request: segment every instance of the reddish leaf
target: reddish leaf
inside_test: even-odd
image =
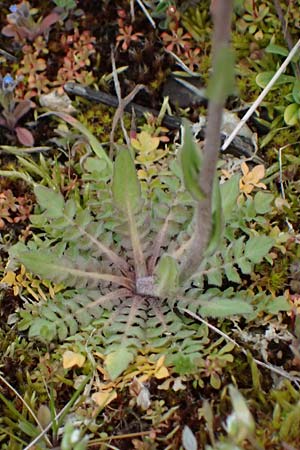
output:
[[[17,41],[21,42],[22,41],[26,38],[30,38],[31,34],[29,29],[28,31],[26,28],[27,27],[17,26],[13,24],[10,24],[4,27],[3,27],[1,31],[3,35],[7,36],[8,37],[14,37]]]
[[[40,25],[39,29],[40,33],[44,33],[46,31],[55,23],[60,20],[60,16],[56,13],[51,13],[44,18]]]
[[[10,25],[8,25],[4,27],[3,27],[1,31],[4,36],[11,37],[15,36],[16,33],[15,30],[12,25],[8,24]]]
[[[31,132],[25,128],[23,127],[16,127],[15,130],[17,137],[19,141],[22,145],[30,147],[34,145],[34,138]]]
[[[15,123],[16,123],[31,109],[36,105],[31,101],[29,100],[22,100],[24,101],[20,101],[15,108],[13,113],[14,115]]]

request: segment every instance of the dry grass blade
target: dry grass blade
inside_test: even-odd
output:
[[[25,406],[36,422],[38,426],[42,432],[40,436],[42,436],[47,432],[43,428],[37,417],[34,412],[30,406],[14,388],[5,378],[0,375],[0,379],[9,389],[13,391],[13,392]],[[50,447],[52,447],[52,445],[48,437],[46,435],[45,438]]]

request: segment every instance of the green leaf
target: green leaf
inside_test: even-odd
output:
[[[284,120],[287,125],[293,126],[297,124],[299,120],[299,114],[300,108],[298,104],[296,103],[292,103],[285,108],[284,115]]]
[[[111,380],[115,380],[119,375],[121,375],[124,370],[126,370],[129,365],[133,360],[133,356],[132,352],[128,351],[127,347],[120,347],[119,349],[108,354],[105,360],[105,368],[110,376]]]
[[[61,193],[53,191],[54,190],[41,185],[37,185],[34,189],[35,194],[38,202],[41,207],[46,210],[46,213],[49,218],[58,218],[63,215],[64,207],[64,199]]]
[[[228,316],[237,315],[249,314],[253,312],[252,306],[244,301],[239,299],[224,299],[214,298],[208,302],[200,308],[199,313],[204,316],[209,316],[217,318],[228,317]]]
[[[118,154],[115,161],[113,175],[112,190],[114,202],[116,207],[126,215],[129,209],[133,212],[137,212],[141,206],[141,187],[137,175],[134,162],[128,150],[126,149],[121,149]]]
[[[222,202],[222,206],[224,217],[225,223],[229,220],[232,212],[237,203],[237,199],[239,194],[239,181],[240,177],[238,173],[220,185],[220,189]]]
[[[251,262],[244,257],[240,257],[242,258],[237,259],[237,265],[238,265],[240,269],[243,274],[251,274],[252,270],[252,266]]]
[[[207,94],[208,98],[216,103],[222,104],[227,98],[230,95],[234,92],[235,85],[234,72],[234,54],[230,46],[224,45],[219,48],[215,57],[215,68],[212,76],[210,80],[208,85]]]
[[[56,325],[55,323],[43,318],[36,318],[32,323],[29,330],[29,338],[36,337],[40,338],[45,341],[47,342],[51,342],[56,336]]]
[[[230,437],[237,443],[242,443],[245,439],[254,434],[255,430],[255,422],[253,418],[246,402],[244,398],[238,390],[232,385],[229,386],[229,391],[234,412],[231,417],[231,421],[227,421],[227,431]]]
[[[179,268],[175,259],[168,255],[163,255],[160,260],[155,270],[155,282],[156,292],[158,296],[166,296],[169,294],[173,294],[177,291],[178,287]]]
[[[180,163],[182,168],[184,183],[187,190],[192,196],[196,201],[198,201],[204,198],[204,194],[200,187],[199,182],[199,176],[201,168],[201,151],[194,141],[192,133],[188,122],[184,120],[183,123],[184,130],[183,135],[183,144],[180,151]]]
[[[258,263],[262,261],[263,258],[267,255],[274,244],[275,242],[273,238],[266,236],[254,236],[256,237],[251,237],[247,242],[245,248],[245,257],[247,258],[254,263]]]
[[[278,314],[278,312],[283,311],[290,311],[291,309],[291,305],[287,298],[283,296],[280,296],[273,299],[273,298],[269,301],[266,308],[265,307],[265,312],[269,313],[270,314]]]
[[[221,382],[220,376],[216,373],[213,372],[210,377],[210,384],[213,388],[217,390],[220,389],[222,383]]]
[[[241,280],[237,270],[233,265],[226,265],[225,267],[225,271],[226,277],[227,277],[229,281],[236,283],[241,283]]]
[[[211,285],[218,286],[220,287],[222,284],[222,269],[214,269],[216,270],[208,271],[207,276],[208,283]]]
[[[134,162],[128,150],[126,149],[121,149],[118,154],[115,161],[114,166],[112,186],[112,192],[114,203],[117,209],[123,213],[127,220],[133,253],[133,256],[137,279],[146,276],[146,265],[138,232],[138,229],[135,215],[141,208],[142,203],[141,192],[141,187],[137,175]]]
[[[257,75],[256,80],[257,85],[261,87],[261,88],[265,88],[270,81],[273,77],[275,73],[276,72],[271,71],[269,72],[263,72]],[[295,79],[293,76],[282,74],[273,86],[272,89],[277,88],[280,84],[294,83]]]
[[[214,181],[212,197],[212,226],[211,233],[206,252],[207,255],[212,254],[216,251],[219,246],[223,236],[224,221],[223,217],[222,202],[220,190],[220,186],[219,181],[217,177],[215,177]]]
[[[89,129],[76,119],[67,113],[52,111],[41,115],[40,117],[44,117],[49,115],[53,115],[62,119],[80,132],[86,137],[91,148],[98,157],[106,162],[107,166],[110,171],[112,170],[112,162],[106,153],[100,142],[99,143],[98,139],[88,130]]]
[[[273,202],[274,196],[273,194],[260,191],[258,191],[255,195],[254,199],[254,203],[255,209],[258,214],[265,214],[271,211],[272,209],[271,203]]]
[[[186,375],[195,371],[195,365],[193,361],[192,360],[190,355],[186,356],[179,352],[176,352],[174,355],[173,361],[175,368],[175,372],[179,374],[180,375]]]
[[[289,52],[290,51],[286,48],[276,44],[270,43],[265,49],[266,52],[278,55],[285,56],[285,57],[288,56]]]
[[[23,263],[28,270],[38,275],[44,279],[48,279],[59,282],[66,281],[69,285],[75,285],[78,278],[87,280],[91,279],[96,280],[103,280],[122,285],[127,286],[126,280],[122,277],[106,273],[95,272],[68,267],[70,263],[65,257],[63,261],[62,258],[50,251],[44,251],[44,252],[29,250],[31,251],[20,251],[15,255],[19,262]]]
[[[293,87],[292,95],[295,102],[299,105],[300,103],[300,80],[296,79],[296,80]]]

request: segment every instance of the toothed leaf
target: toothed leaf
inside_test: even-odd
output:
[[[267,255],[274,244],[275,242],[273,238],[266,236],[254,236],[256,237],[251,237],[247,242],[245,248],[245,256],[252,262],[257,264],[257,263],[261,262],[263,258]]]
[[[41,207],[46,210],[47,217],[52,218],[58,218],[63,215],[64,205],[64,199],[61,193],[54,191],[54,190],[41,185],[39,185],[34,188],[34,192]]]

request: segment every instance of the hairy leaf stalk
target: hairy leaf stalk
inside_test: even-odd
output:
[[[226,101],[227,94],[225,91],[223,95],[219,95],[217,99],[213,94],[209,100],[205,143],[204,147],[202,167],[199,176],[199,185],[205,197],[198,202],[195,213],[195,227],[180,268],[180,281],[182,282],[188,279],[195,273],[201,262],[209,241],[212,225],[212,193],[214,180],[221,141],[221,126],[223,109]],[[233,0],[213,0],[211,8],[214,24],[212,47],[212,65],[213,73],[220,69],[217,65],[217,54],[224,49],[228,49],[230,36]]]

